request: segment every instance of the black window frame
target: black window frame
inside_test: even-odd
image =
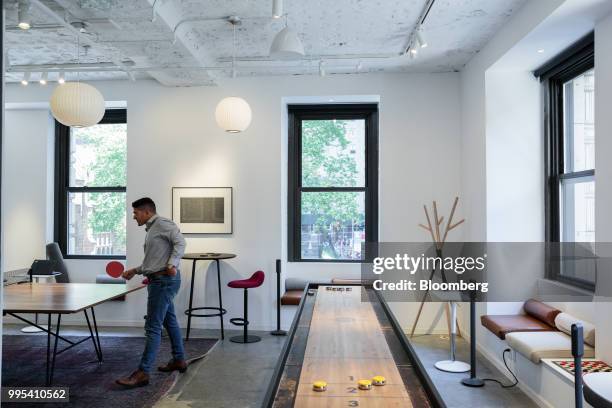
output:
[[[64,259],[98,259],[102,260],[107,259],[125,260],[127,255],[82,255],[68,254],[68,248],[67,244],[68,236],[68,223],[69,219],[68,208],[68,197],[70,193],[105,192],[122,192],[127,194],[127,186],[109,187],[70,187],[70,127],[62,124],[56,120],[55,123],[55,194],[54,239],[58,243]],[[107,109],[99,124],[110,124],[127,123],[127,109]]]
[[[305,105],[296,104],[288,105],[288,225],[287,233],[288,243],[288,262],[352,263],[361,263],[371,261],[375,255],[375,245],[370,245],[378,242],[378,104],[367,103],[359,104],[327,104]],[[365,198],[365,253],[363,259],[359,260],[341,259],[302,259],[301,254],[301,192],[320,192],[322,191],[353,191],[364,192]],[[365,187],[302,187],[301,123],[305,119],[365,119]]]
[[[561,226],[562,216],[560,211],[561,197],[561,182],[565,180],[592,177],[595,181],[595,169],[572,172],[565,172],[564,153],[564,120],[563,113],[564,109],[563,88],[566,82],[594,68],[594,33],[589,33],[549,62],[534,72],[535,76],[540,78],[543,84],[545,96],[545,186],[545,238],[547,243],[562,243],[562,230]],[[596,283],[582,279],[562,275],[560,270],[561,262],[551,262],[551,259],[562,259],[562,245],[547,245],[546,270],[546,277],[551,280],[558,281],[585,290],[594,292]]]

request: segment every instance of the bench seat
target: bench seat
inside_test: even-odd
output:
[[[573,358],[571,351],[571,337],[564,333],[559,331],[550,331],[546,332],[514,332],[506,334],[506,341],[511,348],[523,355],[534,363],[539,364],[542,358]],[[584,358],[592,358],[596,355],[594,348],[585,343],[584,346]]]
[[[554,327],[552,327],[542,321],[527,315],[482,315],[480,323],[503,341],[508,333],[519,332],[544,332],[559,331]]]

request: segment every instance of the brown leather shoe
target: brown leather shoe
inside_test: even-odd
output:
[[[116,380],[116,383],[125,387],[130,388],[140,387],[145,386],[149,384],[149,375],[139,369],[132,373],[129,377],[123,378]]]
[[[185,360],[176,360],[172,359],[164,366],[160,366],[159,365],[158,370],[162,372],[171,372],[177,370],[181,373],[183,373],[187,370],[187,366],[188,366]]]

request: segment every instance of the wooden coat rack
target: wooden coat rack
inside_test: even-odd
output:
[[[440,228],[444,221],[444,216],[440,217],[438,215],[437,201],[433,200],[433,211],[434,223],[432,223],[429,212],[426,205],[423,205],[424,210],[427,221],[427,226],[420,223],[417,225],[429,232],[436,249],[436,253],[438,257],[442,257],[442,250],[450,231],[456,228],[466,220],[464,218],[453,224],[453,218],[459,201],[459,197],[455,197],[450,214],[447,220],[443,233]],[[418,312],[410,333],[411,338],[413,335],[421,315],[423,307],[429,293],[429,288],[425,293],[421,301]],[[450,311],[448,301],[445,306],[445,308],[448,329],[450,337],[451,330]],[[442,281],[446,283],[446,278],[442,267],[441,274]],[[433,279],[436,269],[434,268],[431,272],[429,280]],[[459,330],[459,336],[462,336]]]

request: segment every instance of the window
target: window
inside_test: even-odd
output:
[[[71,128],[56,122],[56,192],[55,237],[65,257],[88,258],[125,258],[126,250],[126,187],[127,129],[126,110],[108,110],[99,124],[85,128]]]
[[[288,261],[360,262],[368,258],[364,252],[364,243],[377,241],[378,217],[377,213],[378,143],[378,114],[377,105],[289,105],[288,241]]]
[[[547,277],[593,291],[596,282],[595,259],[578,259],[569,254],[574,244],[591,248],[595,241],[595,174],[594,89],[595,85],[594,66],[594,50],[593,35],[591,34],[577,43],[545,67],[545,72],[538,73],[545,82],[548,95],[547,100],[547,112],[548,116],[546,152],[547,174],[546,191],[547,189],[546,233],[548,241],[563,243],[559,248],[562,261],[557,263],[549,263]]]

